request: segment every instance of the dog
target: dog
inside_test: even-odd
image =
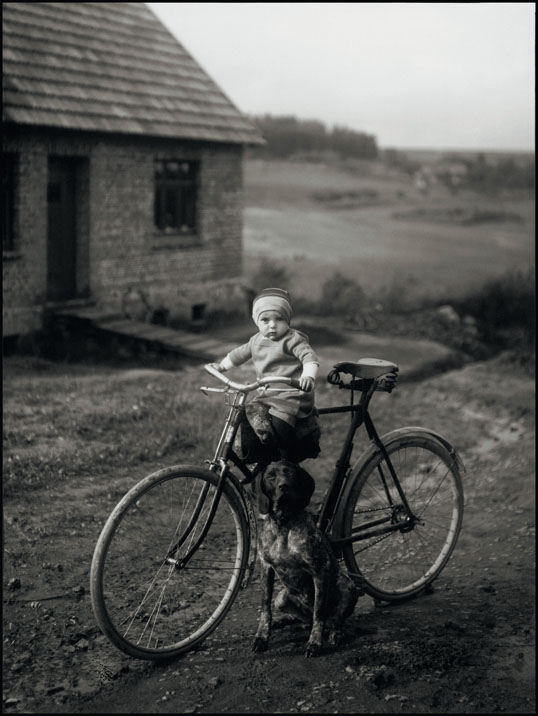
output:
[[[270,464],[256,479],[256,492],[259,522],[258,533],[258,548],[262,570],[262,607],[258,626],[252,649],[257,652],[268,649],[270,631],[273,625],[271,604],[276,573],[283,587],[275,599],[275,606],[286,615],[277,625],[282,626],[299,620],[312,626],[305,652],[306,658],[320,655],[326,637],[329,645],[336,645],[340,639],[343,622],[352,614],[360,592],[346,572],[341,569],[327,539],[316,526],[311,514],[305,510],[315,489],[314,479],[302,468],[292,462],[280,461]]]

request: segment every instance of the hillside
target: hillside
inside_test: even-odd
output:
[[[413,177],[378,161],[356,161],[352,163],[328,164],[299,161],[248,159],[245,168],[245,202],[244,223],[245,273],[252,274],[263,256],[286,267],[291,274],[295,294],[317,296],[323,282],[337,270],[355,279],[371,293],[395,283],[405,284],[418,296],[448,297],[459,294],[506,270],[526,268],[534,263],[535,212],[533,198],[521,194],[489,197],[467,191],[450,192],[443,184],[430,182],[427,191],[417,185]]]

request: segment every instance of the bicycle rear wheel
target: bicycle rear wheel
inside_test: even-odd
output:
[[[392,602],[403,600],[419,593],[439,575],[453,552],[461,527],[463,512],[463,489],[457,458],[446,449],[443,444],[425,431],[419,432],[410,429],[408,435],[402,430],[385,444],[389,456],[416,521],[409,522],[385,459],[380,451],[376,451],[361,468],[351,484],[344,506],[341,536],[361,536],[360,540],[345,544],[343,548],[344,559],[350,573],[368,594],[377,599]],[[397,525],[397,529],[386,534],[381,531],[388,525]]]
[[[249,543],[249,528],[240,499],[229,484],[225,484],[208,532],[188,563],[182,567],[181,561],[200,536],[210,510],[218,479],[214,472],[194,466],[181,466],[162,470],[148,476],[132,488],[117,505],[106,522],[95,548],[91,570],[91,599],[96,619],[103,632],[119,649],[132,656],[143,659],[159,659],[177,656],[195,647],[215,629],[229,610],[237,594],[247,567]]]

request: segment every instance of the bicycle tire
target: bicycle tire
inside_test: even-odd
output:
[[[427,430],[410,428],[395,431],[382,439],[411,508],[419,520],[410,531],[406,531],[405,517],[400,498],[390,477],[385,458],[377,448],[358,467],[344,498],[340,532],[343,537],[350,536],[362,523],[390,515],[393,522],[401,522],[401,529],[364,540],[345,544],[342,549],[344,560],[350,574],[368,595],[379,601],[398,602],[414,596],[425,589],[443,570],[455,547],[462,526],[464,499],[459,460],[454,451]],[[396,507],[390,507],[382,483],[379,467],[389,476],[390,492]]]
[[[229,483],[225,483],[214,519],[208,532],[186,567],[177,569],[177,562],[196,541],[207,515],[219,477],[209,470],[195,466],[183,465],[163,469],[144,478],[126,494],[111,513],[97,541],[92,561],[90,581],[91,599],[95,617],[102,631],[114,645],[127,654],[136,658],[155,660],[176,657],[198,646],[221,622],[231,607],[240,588],[247,568],[249,545],[249,529],[244,509],[237,494]],[[207,494],[201,513],[183,545],[172,552],[185,530],[192,514],[196,499],[205,486]]]

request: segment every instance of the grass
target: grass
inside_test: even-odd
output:
[[[211,457],[228,409],[220,395],[203,396],[199,388],[212,382],[199,365],[175,370],[107,366],[95,364],[57,363],[41,359],[14,355],[4,357],[4,409],[3,454],[4,496],[8,497],[42,488],[53,488],[72,480],[113,474],[132,475],[132,482],[161,467],[182,462],[199,464]],[[430,345],[401,338],[387,341],[382,338],[344,335],[328,324],[302,319],[295,326],[309,334],[322,363],[317,394],[318,406],[335,404],[347,399],[322,379],[338,360],[354,360],[365,352],[399,361],[405,373],[426,352],[431,355]],[[335,457],[334,450],[341,441],[347,416],[334,416],[323,425],[322,456],[316,462],[315,472],[328,477]],[[238,343],[252,335],[252,327],[249,322],[226,328],[226,337]],[[234,370],[234,377],[240,380],[252,378],[252,367],[247,365]],[[381,395],[376,402],[382,403],[386,396]]]
[[[93,366],[63,366],[61,371],[55,363],[40,360],[38,372],[16,356],[4,361],[4,421],[3,442],[4,495],[9,496],[23,489],[30,490],[55,484],[79,475],[103,474],[115,468],[137,468],[142,463],[156,464],[164,460],[170,465],[181,454],[182,458],[200,459],[207,456],[202,447],[215,436],[215,406],[208,410],[207,399],[201,398],[199,392],[200,376],[197,372],[145,371],[134,370],[122,372],[97,368]],[[45,366],[50,366],[50,374],[46,373]]]

